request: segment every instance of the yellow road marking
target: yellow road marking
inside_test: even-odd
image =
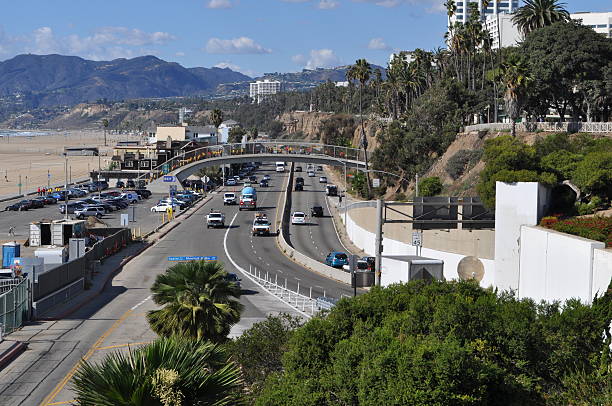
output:
[[[151,343],[151,341],[146,341],[148,342],[138,342],[122,344],[114,345],[109,346],[101,347],[96,348],[96,351],[125,347],[132,346],[142,345]]]
[[[58,402],[48,403],[48,405],[60,405],[69,404],[73,402],[74,401],[61,401],[63,402]]]
[[[128,310],[103,334],[99,338],[80,361],[75,364],[68,373],[45,399],[41,402],[40,406],[47,406],[57,404],[63,404],[61,403],[51,403],[59,393],[67,384],[76,372],[82,361],[87,361],[91,357],[102,342],[131,314],[132,310]]]

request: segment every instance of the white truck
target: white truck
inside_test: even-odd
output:
[[[271,224],[267,217],[264,213],[257,213],[254,219],[252,229],[252,236],[259,235],[270,235],[270,230]]]
[[[223,228],[225,225],[225,217],[223,213],[217,210],[213,209],[212,208],[210,212],[207,216],[206,221],[207,228],[212,228],[210,227],[217,228]]]
[[[224,205],[235,205],[236,203],[236,195],[235,193],[227,192],[228,193],[224,193],[223,202],[224,200]]]

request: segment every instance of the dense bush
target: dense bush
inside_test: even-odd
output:
[[[384,288],[374,288],[367,294],[340,301],[327,316],[312,319],[294,333],[289,342],[289,348],[283,359],[283,371],[269,376],[256,405],[293,405],[297,406],[358,405],[542,405],[553,395],[563,395],[566,388],[564,379],[579,371],[591,376],[598,371],[603,371],[598,383],[610,378],[610,344],[602,339],[602,333],[610,324],[611,311],[609,295],[595,300],[593,306],[587,306],[574,299],[564,304],[537,304],[529,300],[517,300],[511,295],[481,288],[471,282],[413,282]],[[584,389],[599,390],[597,384]]]
[[[451,178],[456,180],[464,174],[468,170],[472,167],[481,159],[483,151],[481,150],[460,150],[451,157],[448,161],[445,169]]]
[[[442,192],[443,186],[441,181],[439,177],[430,177],[422,179],[419,183],[419,196],[426,197],[433,196],[437,195]]]
[[[584,218],[575,218],[555,221],[550,218],[545,218],[546,221],[543,220],[540,225],[554,230],[573,235],[606,243],[608,247],[612,246],[612,217],[606,217],[594,216],[596,217]]]

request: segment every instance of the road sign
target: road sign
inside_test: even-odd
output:
[[[169,175],[165,175],[163,178],[163,182],[174,182],[175,178],[174,176]]]
[[[217,256],[170,256],[169,258],[168,256],[168,261],[215,261],[217,260]]]
[[[421,247],[422,245],[422,232],[418,231],[413,231],[412,236],[412,245],[414,246]]]
[[[380,180],[379,178],[376,178],[372,179],[372,185],[375,189],[376,188],[380,187]]]

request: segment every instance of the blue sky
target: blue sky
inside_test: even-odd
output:
[[[151,54],[168,61],[178,62],[185,66],[227,66],[250,75],[257,75],[267,72],[288,72],[309,68],[345,65],[363,57],[384,67],[392,50],[421,48],[432,49],[443,45],[442,38],[446,28],[446,16],[442,8],[443,0],[23,0],[4,0],[0,21],[0,61],[21,53],[77,55],[89,59],[102,60]],[[566,0],[568,11],[612,11],[610,0]]]

